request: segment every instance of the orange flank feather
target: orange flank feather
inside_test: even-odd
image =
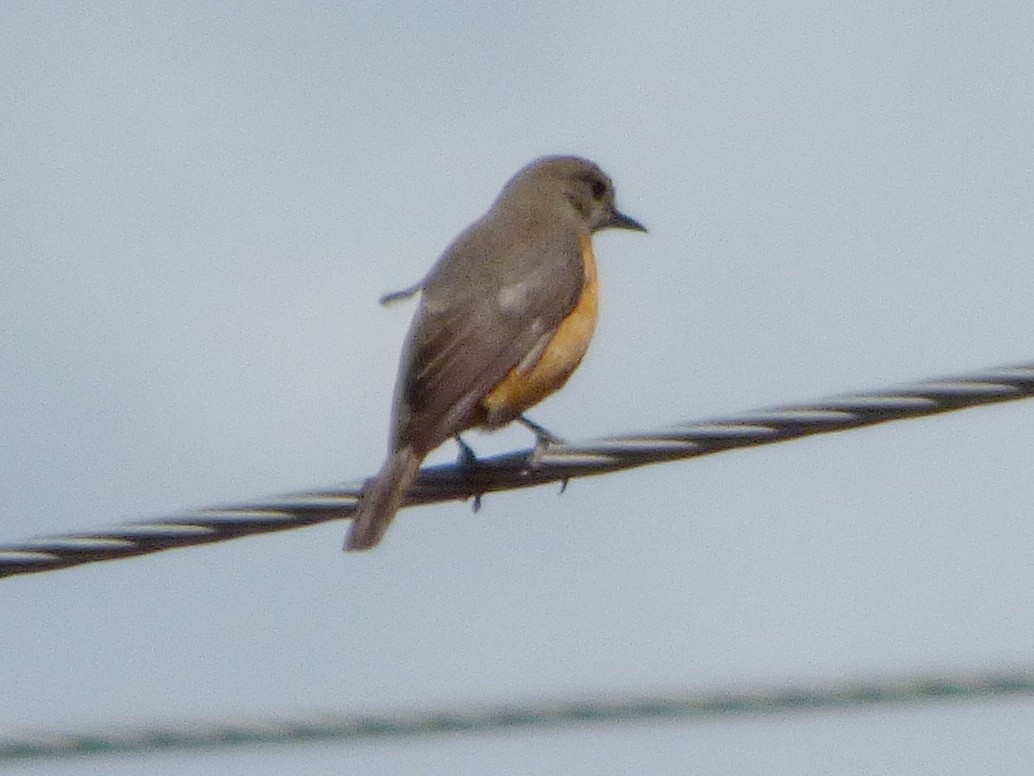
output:
[[[522,365],[513,368],[480,402],[487,418],[504,418],[506,423],[525,410],[533,406],[563,386],[584,357],[595,330],[598,310],[598,288],[596,263],[589,234],[581,234],[579,238],[582,252],[584,272],[582,293],[576,305],[556,329],[540,356],[530,367]]]

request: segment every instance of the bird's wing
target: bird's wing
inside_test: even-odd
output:
[[[537,238],[504,245],[493,244],[492,234],[476,226],[457,240],[430,273],[424,285],[422,300],[409,334],[395,393],[395,446],[410,444],[427,451],[472,425],[478,405],[487,393],[548,337],[574,307],[581,293],[584,273],[578,233],[560,228]]]

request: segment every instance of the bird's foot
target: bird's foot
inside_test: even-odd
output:
[[[457,465],[462,469],[469,473],[476,469],[480,464],[472,448],[470,448],[458,433],[454,438],[459,448],[459,452],[457,458]],[[472,510],[475,514],[480,510],[483,493],[477,492],[472,497]]]
[[[544,427],[522,414],[517,419],[520,423],[533,432],[536,438],[536,450],[540,449],[544,449],[550,445],[557,445],[564,444],[566,440],[559,436],[554,434]]]
[[[565,439],[551,432],[547,429],[524,415],[520,415],[517,420],[536,435],[536,445],[530,456],[529,461],[532,467],[537,467],[542,455],[551,445],[561,445],[566,443]],[[561,481],[560,495],[565,492],[569,481],[567,477]]]

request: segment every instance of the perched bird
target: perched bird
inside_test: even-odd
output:
[[[595,329],[598,300],[597,270],[591,242],[592,234],[606,227],[646,231],[640,223],[616,209],[612,181],[592,161],[572,156],[550,156],[531,162],[507,183],[489,211],[456,238],[418,285],[384,297],[384,302],[422,293],[403,351],[394,395],[388,457],[380,472],[364,492],[345,544],[348,550],[370,549],[381,540],[427,455],[450,437],[456,437],[465,453],[470,453],[458,435],[471,427],[498,428],[517,419],[530,427],[544,444],[554,438],[521,414],[563,385],[583,358]]]

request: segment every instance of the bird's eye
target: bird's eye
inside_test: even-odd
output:
[[[606,185],[604,182],[597,179],[592,182],[592,194],[595,200],[599,200],[603,199],[607,189]]]

